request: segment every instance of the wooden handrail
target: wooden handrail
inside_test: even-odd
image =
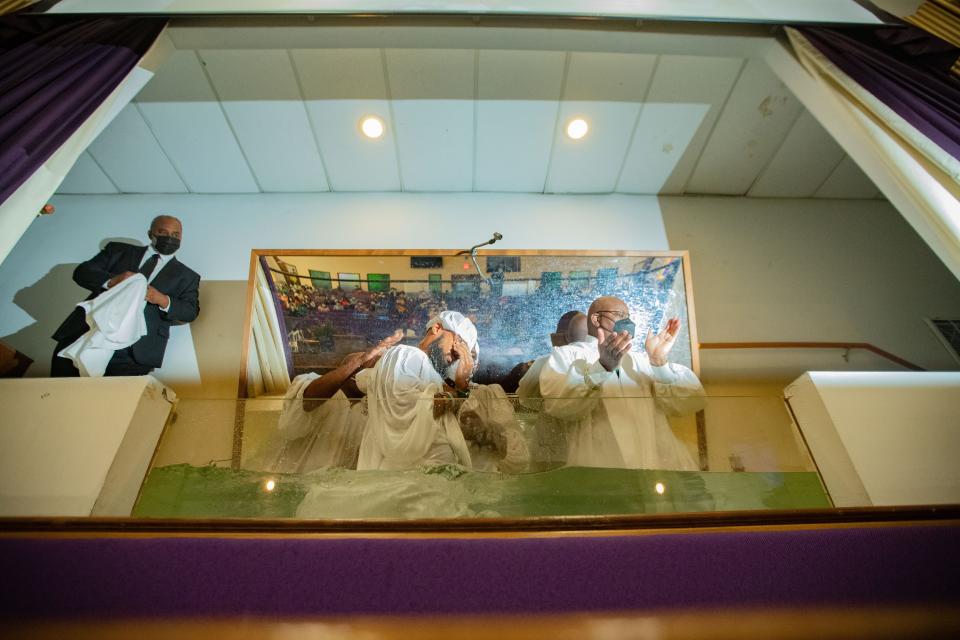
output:
[[[925,371],[925,369],[906,360],[868,343],[828,342],[731,342],[727,343],[700,343],[700,349],[831,349],[860,349],[869,351],[913,371]]]

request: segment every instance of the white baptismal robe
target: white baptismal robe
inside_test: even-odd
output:
[[[543,367],[549,356],[544,356],[536,359],[527,371],[521,378],[518,384],[517,393],[521,403],[525,406],[531,409],[538,410],[542,408],[542,396],[539,385],[539,380]]]
[[[397,345],[387,350],[373,368],[363,370],[356,375],[357,386],[367,397],[368,416],[367,425],[360,447],[357,470],[374,469],[401,470],[420,466],[458,463],[470,469],[471,465],[470,454],[455,415],[446,412],[438,418],[434,418],[434,395],[443,391],[443,381],[422,350],[405,345]]]
[[[586,341],[556,347],[544,363],[539,379],[545,412],[567,424],[568,432],[568,464],[574,466],[692,470],[699,468],[686,446],[677,439],[667,419],[667,415],[687,415],[700,410],[705,404],[705,393],[696,375],[686,367],[674,363],[652,368],[646,354],[632,352],[625,355],[618,370],[609,373],[600,365],[597,339],[589,336]]]
[[[505,473],[520,473],[528,467],[530,460],[530,452],[515,415],[512,403],[499,384],[475,385],[471,387],[469,396],[461,406],[458,412],[458,419],[464,432],[468,430],[476,434],[483,442],[492,442],[498,435],[502,440],[503,450],[492,451],[487,447],[481,447],[474,441],[469,442],[473,467],[477,471],[493,471]]]
[[[72,360],[82,376],[98,377],[103,375],[110,360],[116,350],[131,346],[147,333],[144,313],[147,281],[141,273],[128,278],[94,298],[77,304],[86,311],[86,323],[90,328],[86,333],[56,355]]]
[[[366,406],[364,401],[352,403],[341,390],[329,399],[304,399],[304,392],[310,384],[320,376],[314,372],[295,376],[287,390],[276,430],[244,464],[245,468],[282,473],[304,473],[320,469],[337,468],[355,469],[360,443],[366,423]]]
[[[527,372],[522,376],[518,384],[517,395],[522,405],[530,409],[538,411],[542,410],[543,406],[542,402],[543,396],[540,389],[540,376],[543,368],[550,356],[546,355],[534,360]],[[578,344],[576,342],[567,344]]]

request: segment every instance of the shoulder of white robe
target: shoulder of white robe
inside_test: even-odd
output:
[[[558,347],[554,347],[552,352],[548,359],[555,356],[564,363],[568,364],[578,360],[584,360],[592,362],[599,358],[598,350],[594,348],[589,348],[593,345],[589,343],[574,343]]]
[[[314,372],[310,372],[296,376],[292,381],[286,392],[285,397],[289,399],[297,397],[302,397],[304,392],[311,382],[321,377],[320,375]]]

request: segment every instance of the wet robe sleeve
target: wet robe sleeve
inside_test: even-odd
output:
[[[656,404],[667,416],[680,416],[692,414],[704,408],[706,402],[704,389],[700,381],[692,370],[682,365],[674,363],[668,363],[662,366],[653,366],[648,364],[651,370],[650,374],[653,381],[653,391]]]
[[[599,361],[589,362],[580,351],[569,347],[563,348],[555,348],[543,364],[539,379],[540,391],[544,399],[544,411],[550,415],[562,419],[575,419],[590,413],[602,397],[602,385],[613,374],[605,370]]]
[[[503,450],[498,452],[501,456],[497,463],[497,470],[506,473],[519,473],[527,468],[530,458],[530,452],[515,416],[512,403],[499,384],[477,385],[471,387],[470,395],[462,405],[458,413],[458,419],[464,434],[478,443],[493,443],[499,436],[503,443]]]
[[[327,400],[304,398],[303,394],[310,383],[320,377],[314,373],[299,375],[293,380],[285,395],[283,408],[279,417],[276,431],[246,463],[244,467],[284,473],[302,473],[324,468],[351,468],[355,466],[362,430],[352,419],[352,403],[341,391]]]

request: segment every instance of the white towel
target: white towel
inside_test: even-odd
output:
[[[72,360],[82,376],[96,377],[103,376],[107,366],[115,351],[129,347],[147,333],[144,312],[147,281],[142,274],[135,274],[91,300],[82,302],[77,305],[85,310],[89,331],[63,350],[58,355]]]

